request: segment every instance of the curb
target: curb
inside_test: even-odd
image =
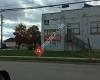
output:
[[[69,62],[74,62],[87,63],[100,63],[100,59],[98,58],[79,58],[65,57],[40,57],[26,56],[0,56],[0,60],[3,61],[33,61],[46,62],[64,62],[62,63]]]

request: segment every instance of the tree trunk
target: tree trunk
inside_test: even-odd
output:
[[[22,44],[18,43],[18,45],[17,49],[20,49],[20,45]]]

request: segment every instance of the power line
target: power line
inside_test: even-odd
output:
[[[73,4],[83,3],[95,1],[100,1],[98,0],[92,0],[90,1],[82,1],[76,2],[66,3],[56,4],[50,5],[40,6],[30,7],[18,8],[14,8],[2,9],[0,11],[1,12],[14,11],[22,10],[29,9],[35,9],[42,8],[51,7],[60,6]]]

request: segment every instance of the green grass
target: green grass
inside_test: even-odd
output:
[[[29,50],[0,50],[0,56],[33,56],[33,52]]]
[[[6,61],[4,60],[9,61],[9,60],[12,61],[47,61],[45,62],[51,61],[56,62],[54,61],[61,62],[87,62],[92,63],[90,62],[94,63],[99,62],[100,64],[100,52],[91,52],[89,55],[89,52],[85,52],[84,50],[84,52],[78,51],[74,52],[76,51],[45,51],[44,55],[42,56],[44,57],[38,57],[34,56],[34,52],[29,50],[0,50],[0,60]]]
[[[75,57],[82,58],[100,58],[100,52],[90,52],[90,53],[87,51],[82,52],[84,51],[54,51],[56,52],[52,51],[46,51],[44,56],[55,57],[73,57],[77,58]]]
[[[83,51],[85,52],[79,51],[74,52],[76,51],[45,51],[44,55],[42,56],[47,57],[73,57],[77,58],[75,57],[82,58],[100,58],[100,52],[91,52],[89,55],[89,52]],[[0,50],[0,56],[34,56],[34,55],[33,51],[27,50]]]

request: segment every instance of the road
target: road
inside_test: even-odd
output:
[[[43,63],[37,62],[21,62],[5,61],[0,61],[0,69],[6,70],[8,71],[10,75],[12,80],[100,80],[100,65],[98,64],[69,64],[67,63],[65,64],[61,63],[63,64],[59,63],[45,63],[41,62]]]

